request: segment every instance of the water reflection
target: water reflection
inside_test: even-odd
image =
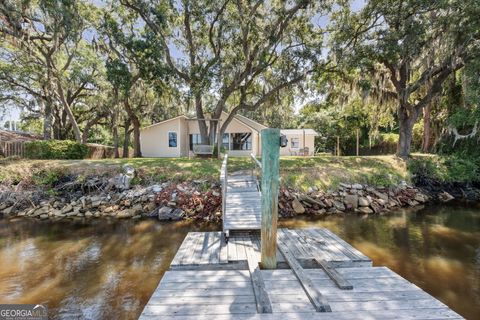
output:
[[[0,303],[46,303],[53,318],[118,319],[136,319],[166,270],[181,242],[188,231],[204,231],[218,229],[216,225],[193,225],[185,222],[162,224],[154,220],[134,221],[49,222],[18,219],[9,221],[0,219]],[[467,208],[455,206],[431,207],[415,211],[399,211],[393,215],[365,217],[355,215],[337,216],[323,218],[282,221],[280,226],[293,227],[308,227],[321,226],[329,228],[374,260],[374,265],[386,265],[444,302],[465,317],[475,320],[480,312],[480,208]]]
[[[0,219],[0,303],[42,303],[47,304],[54,318],[119,319],[136,319],[168,266],[188,230],[197,229],[208,230],[216,227],[207,225],[195,227],[186,223],[177,223],[161,224],[154,220],[134,222],[130,221],[95,221],[87,224],[82,222],[43,222],[27,220],[8,221]]]

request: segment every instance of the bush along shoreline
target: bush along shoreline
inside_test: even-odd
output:
[[[113,177],[95,175],[86,177],[72,175],[48,177],[48,185],[33,186],[20,183],[16,186],[0,185],[0,215],[6,218],[23,217],[47,220],[110,218],[129,219],[155,218],[162,221],[179,220],[194,220],[216,222],[221,221],[221,186],[217,181],[195,180],[181,183],[169,182],[131,186],[125,175],[121,174]],[[387,187],[376,187],[359,184],[340,184],[336,190],[323,191],[313,186],[309,188],[306,192],[287,187],[281,187],[279,197],[279,216],[284,219],[304,215],[318,216],[347,213],[367,215],[376,214],[386,214],[395,208],[412,207],[434,202],[447,202],[453,199],[475,201],[480,201],[480,189],[469,184],[445,185],[438,183],[433,187],[424,188],[412,186],[403,182],[395,186]]]

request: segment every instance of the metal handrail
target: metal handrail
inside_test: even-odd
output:
[[[257,188],[259,192],[261,189],[259,182],[259,179],[261,179],[262,164],[256,157],[252,152],[250,155],[250,156],[253,161],[254,165],[254,166],[252,169],[252,176],[257,176],[257,180],[256,178],[257,184]],[[256,170],[257,169],[259,169],[259,173],[257,175]]]
[[[220,180],[222,184],[222,228],[225,232],[225,222],[226,196],[227,193],[228,175],[227,165],[228,161],[228,154],[225,154],[221,169],[220,176]]]
[[[252,152],[250,155],[251,158],[257,166],[261,169],[262,169],[262,165],[261,163]]]

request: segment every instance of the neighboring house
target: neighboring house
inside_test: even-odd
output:
[[[31,133],[20,131],[14,131],[2,129],[0,129],[0,142],[20,142],[37,140],[41,140],[43,138],[41,137]]]
[[[201,144],[200,132],[197,119],[188,117],[182,115],[177,117],[170,119],[142,128],[140,136],[142,155],[146,157],[186,157],[193,153],[194,147]],[[232,156],[247,156],[251,153],[260,154],[261,152],[260,132],[267,127],[255,121],[240,115],[235,115],[227,127],[222,139],[222,145],[226,153]],[[299,139],[292,148],[290,142],[288,147],[284,149],[300,150],[304,146],[308,146],[311,155],[314,149],[313,138],[310,138],[310,129],[305,130],[309,132],[304,135],[298,135],[292,132],[292,138],[296,141],[297,135]],[[229,114],[223,112],[221,118],[221,122],[225,121]],[[291,130],[282,130],[286,134],[289,138]],[[206,120],[208,127],[211,121]],[[287,151],[288,155],[295,154]]]
[[[281,148],[280,153],[281,156],[294,155],[314,155],[314,147],[315,137],[318,136],[318,133],[312,129],[282,129],[280,133],[284,135],[288,138],[288,143],[287,147]]]
[[[24,142],[37,140],[41,140],[43,138],[33,134],[25,132],[19,131],[12,131],[0,129],[0,156],[2,157],[15,156],[19,156],[23,158],[25,149],[24,146]]]

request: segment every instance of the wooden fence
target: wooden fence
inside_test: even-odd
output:
[[[7,157],[17,156],[23,158],[25,153],[25,142],[23,141],[11,142],[0,141],[0,156]]]
[[[0,157],[15,157],[25,158],[25,143],[30,141],[0,141]],[[87,143],[88,153],[85,159],[97,159],[114,158],[114,149],[113,147],[97,144]],[[133,157],[133,150],[129,150],[129,157]],[[123,148],[119,148],[119,154],[122,155],[123,153]]]

